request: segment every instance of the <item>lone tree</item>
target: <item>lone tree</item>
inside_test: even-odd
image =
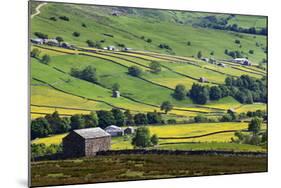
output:
[[[198,59],[201,59],[202,57],[202,52],[200,50],[197,54]]]
[[[151,138],[151,141],[152,145],[157,145],[159,140],[158,136],[155,134],[153,134]]]
[[[161,105],[160,109],[161,109],[163,112],[164,110],[167,115],[168,111],[171,111],[173,108],[173,106],[171,102],[169,101],[164,101]]]
[[[120,89],[120,85],[118,83],[114,83],[112,87],[112,91],[119,91]]]
[[[51,60],[50,56],[46,54],[42,57],[42,58],[41,62],[45,64],[49,64]]]
[[[61,37],[59,36],[55,38],[57,39],[56,40],[60,43],[64,41],[65,40]]]
[[[259,133],[261,129],[262,122],[263,121],[259,118],[256,117],[252,119],[248,126],[248,131],[250,131],[254,133],[255,134]]]
[[[132,66],[128,68],[128,73],[132,76],[133,76],[137,77],[141,75],[142,71],[139,67],[135,66]]]
[[[75,37],[79,37],[80,35],[80,33],[78,32],[73,32],[73,36]]]
[[[152,70],[153,73],[159,73],[161,70],[161,66],[159,62],[153,61],[153,62],[149,64],[151,65],[149,65],[151,70]]]
[[[173,95],[175,99],[179,100],[183,100],[185,98],[186,92],[185,86],[181,84],[178,84],[175,89]]]
[[[35,58],[39,58],[39,56],[41,52],[38,48],[34,48],[31,52],[30,56],[31,54],[31,57]]]
[[[132,139],[132,145],[136,146],[134,147],[139,147],[143,148],[147,147],[151,145],[151,141],[150,132],[148,128],[146,127],[141,127],[137,129],[135,135]]]

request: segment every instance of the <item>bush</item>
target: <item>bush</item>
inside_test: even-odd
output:
[[[65,21],[69,21],[69,17],[65,16],[59,16],[60,19]]]
[[[202,58],[202,52],[200,50],[197,54],[197,58],[200,59]]]
[[[57,21],[56,17],[50,17],[49,19],[53,21]]]
[[[149,43],[153,42],[152,41],[152,39],[148,38],[146,41]]]
[[[254,54],[254,50],[249,50],[250,55],[251,54]]]
[[[189,40],[187,43],[188,46],[191,46],[191,42]]]
[[[194,122],[199,123],[204,123],[209,122],[208,118],[201,115],[198,115],[194,117]]]
[[[73,35],[75,37],[79,37],[80,35],[80,33],[78,32],[73,32],[72,36]]]
[[[34,48],[34,50],[33,48],[30,55],[32,56],[30,57],[37,58],[38,59],[41,52],[38,48]]]
[[[176,119],[168,119],[167,122],[169,124],[176,124],[177,123]]]
[[[236,44],[240,44],[240,40],[236,39],[235,42]]]
[[[81,26],[86,28],[87,27],[85,23],[80,24],[83,25]]]
[[[165,101],[161,104],[160,108],[163,112],[164,110],[167,115],[168,111],[171,111],[173,108],[173,106],[171,102],[169,101]]]
[[[64,39],[62,37],[58,36],[57,35],[56,40],[60,43],[64,41]]]
[[[51,57],[48,55],[46,54],[42,57],[41,62],[45,64],[49,64],[51,60]]]
[[[48,39],[48,35],[40,32],[36,32],[33,34],[39,38],[44,39]]]
[[[173,97],[178,100],[183,100],[185,98],[186,92],[185,86],[181,84],[178,84],[178,86],[177,84],[173,94]]]
[[[157,145],[159,140],[158,136],[155,134],[153,134],[151,138],[151,141],[152,145]]]
[[[262,121],[260,118],[255,117],[255,119],[254,117],[248,125],[248,131],[250,131],[254,133],[255,134],[259,133],[261,129]]]
[[[135,66],[132,66],[128,68],[128,73],[132,76],[139,77],[142,73],[142,71],[139,67]]]
[[[153,73],[157,73],[161,72],[161,64],[158,62],[152,61],[154,62],[151,62],[149,66],[150,66],[150,70],[151,69]]]
[[[146,127],[141,127],[137,129],[135,135],[132,139],[132,145],[136,146],[134,147],[139,147],[144,148],[150,146],[151,146],[151,141],[150,132],[148,128]]]
[[[166,44],[159,44],[159,46],[158,47],[162,49],[172,50],[170,46]]]
[[[80,70],[76,68],[72,68],[70,74],[75,77],[80,79],[88,81],[93,83],[97,83],[98,80],[97,77],[96,69],[93,67],[89,65],[90,66],[85,67],[84,69]]]

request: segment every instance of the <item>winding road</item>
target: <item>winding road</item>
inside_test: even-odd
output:
[[[39,4],[36,8],[35,10],[37,11],[32,15],[31,14],[31,19],[35,16],[39,14],[40,14],[40,8],[48,3],[41,3],[43,4]]]

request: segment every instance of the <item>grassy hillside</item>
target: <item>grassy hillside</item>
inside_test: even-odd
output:
[[[89,40],[99,41],[104,40],[101,46],[124,44],[129,47],[140,50],[146,50],[170,54],[175,54],[183,56],[195,56],[198,51],[202,51],[203,56],[210,57],[210,53],[214,51],[214,57],[222,59],[230,58],[224,54],[224,49],[243,51],[248,58],[257,63],[267,56],[263,51],[262,47],[266,47],[266,36],[257,36],[210,29],[195,28],[187,24],[178,24],[171,21],[171,15],[176,14],[185,14],[173,11],[167,12],[160,11],[160,18],[153,12],[154,16],[140,16],[148,11],[131,9],[126,11],[118,16],[112,16],[111,13],[114,9],[107,7],[100,8],[88,6],[65,4],[67,5],[49,3],[42,8],[41,14],[33,18],[31,26],[33,38],[35,32],[42,32],[49,35],[49,37],[63,36],[66,41],[81,46],[86,46],[86,41]],[[168,44],[173,50],[162,50],[157,46],[164,43]],[[69,21],[65,21],[58,18],[60,16],[65,16],[69,17]],[[81,33],[80,37],[75,37],[71,34],[76,31]],[[241,48],[233,42],[238,38],[241,43]],[[142,37],[153,39],[151,43],[146,42]],[[48,18],[56,17],[58,21],[53,21]],[[254,50],[254,54],[248,54],[249,50]],[[186,45],[188,41],[192,42],[190,46]],[[208,14],[201,13],[200,15],[208,16]],[[114,36],[112,37],[103,34],[109,34]],[[83,22],[87,27],[82,27]],[[237,18],[244,18],[244,15]],[[257,42],[261,45],[256,46]],[[188,19],[197,19],[191,17]],[[133,12],[139,12],[136,14]],[[225,40],[219,40],[223,38]]]

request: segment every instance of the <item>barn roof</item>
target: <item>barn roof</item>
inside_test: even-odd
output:
[[[85,128],[87,129],[82,129],[74,130],[74,132],[86,139],[97,138],[109,136],[111,135],[109,134],[100,128]]]

